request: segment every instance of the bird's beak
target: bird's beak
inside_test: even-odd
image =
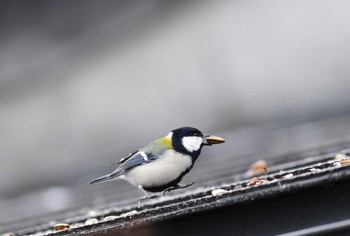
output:
[[[204,136],[203,144],[206,145],[210,145],[223,143],[226,141],[223,138],[207,134],[205,135]]]

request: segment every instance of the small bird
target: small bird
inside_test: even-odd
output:
[[[186,188],[192,185],[192,183],[182,186],[178,184],[184,176],[191,170],[200,154],[202,147],[225,142],[222,138],[206,134],[205,135],[197,129],[192,127],[184,127],[173,130],[164,137],[153,141],[144,147],[131,153],[126,157],[117,162],[119,165],[116,170],[109,174],[98,178],[88,184],[93,184],[107,181],[123,179],[136,186],[146,195],[142,199],[157,197],[151,196],[145,191],[152,192],[159,192],[164,191],[163,194],[176,189]]]

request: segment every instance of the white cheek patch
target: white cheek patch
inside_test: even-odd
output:
[[[183,137],[182,141],[182,145],[186,148],[186,150],[190,152],[197,151],[199,150],[202,144],[203,140],[201,137],[192,136],[190,137]]]

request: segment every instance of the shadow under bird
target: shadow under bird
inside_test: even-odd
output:
[[[119,165],[116,170],[109,174],[98,178],[88,184],[93,184],[103,182],[123,179],[136,186],[145,194],[144,199],[156,197],[148,195],[146,191],[151,192],[159,192],[164,191],[163,193],[177,189],[186,188],[192,185],[193,183],[182,186],[178,184],[184,176],[191,170],[200,154],[203,146],[208,146],[225,142],[222,138],[211,135],[205,134],[193,127],[184,127],[173,130],[165,137],[153,141],[144,147],[130,154],[116,163]]]

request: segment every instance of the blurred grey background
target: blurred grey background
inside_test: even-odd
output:
[[[315,120],[348,113],[350,109],[350,65],[350,2],[345,0],[279,1],[238,0],[234,1],[105,1],[25,1],[9,0],[0,2],[0,196],[0,201],[21,196],[28,192],[53,186],[74,185],[83,185],[88,181],[111,170],[108,164],[126,155],[151,140],[167,134],[170,130],[182,126],[194,126],[207,133],[219,134],[248,127],[282,125]],[[234,152],[227,143],[226,150]]]

